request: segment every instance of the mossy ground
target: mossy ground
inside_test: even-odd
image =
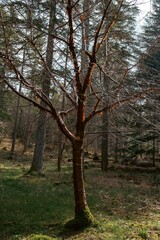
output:
[[[121,170],[113,170],[106,173],[100,171],[99,166],[93,168],[89,166],[85,171],[85,182],[88,199],[88,204],[94,216],[98,222],[98,224],[80,231],[76,231],[72,229],[66,230],[63,225],[70,219],[74,218],[74,208],[71,163],[64,164],[62,168],[62,172],[58,173],[56,169],[56,162],[45,162],[44,176],[24,176],[30,166],[30,162],[26,162],[23,158],[19,161],[4,160],[1,156],[0,164],[0,240],[28,240],[32,236],[41,236],[42,240],[49,239],[56,239],[60,240],[64,239],[71,240],[119,240],[132,239],[141,240],[145,239],[152,240],[156,240],[160,239],[160,202],[159,204],[160,191],[159,182],[157,183],[158,173],[125,172]]]
[[[57,240],[57,238],[53,238],[46,235],[38,234],[34,234],[30,236],[28,236],[26,240]]]
[[[98,223],[91,212],[88,206],[85,206],[87,207],[79,212],[78,213],[74,218],[66,222],[66,224],[64,226],[65,228],[75,230],[82,230],[88,227],[92,227],[97,225]]]

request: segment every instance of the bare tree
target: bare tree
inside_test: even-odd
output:
[[[144,96],[144,92],[137,92],[134,94],[126,93],[124,96],[120,95],[120,90],[114,93],[113,101],[106,105],[102,104],[103,96],[103,89],[101,90],[102,83],[98,80],[96,84],[93,80],[93,73],[99,70],[98,53],[105,42],[108,34],[111,30],[116,22],[117,17],[121,9],[123,2],[123,0],[114,5],[114,13],[111,19],[106,21],[108,12],[111,11],[114,1],[110,0],[107,3],[102,14],[97,17],[96,22],[97,22],[91,34],[87,37],[89,45],[88,47],[84,46],[85,62],[85,71],[82,69],[84,65],[81,59],[82,39],[82,29],[85,25],[83,21],[85,19],[84,15],[83,2],[81,1],[66,0],[58,3],[61,9],[58,18],[63,17],[64,22],[60,22],[56,29],[57,31],[51,34],[56,43],[56,53],[54,57],[54,63],[56,67],[51,69],[47,61],[44,57],[43,51],[40,51],[36,44],[37,35],[30,39],[23,35],[23,42],[27,41],[35,50],[39,56],[39,60],[43,63],[45,70],[51,77],[52,84],[54,84],[58,90],[63,92],[72,106],[61,111],[58,108],[47,94],[41,89],[28,80],[26,75],[20,72],[16,64],[16,58],[20,60],[20,48],[11,56],[9,52],[1,51],[0,54],[0,58],[7,64],[6,72],[12,73],[18,82],[19,81],[23,86],[23,90],[20,94],[10,79],[6,77],[5,80],[6,84],[15,92],[20,96],[31,102],[42,111],[51,114],[56,121],[60,130],[70,142],[72,147],[73,165],[73,177],[75,206],[75,216],[74,220],[68,223],[68,226],[77,227],[85,227],[95,223],[95,219],[91,213],[87,203],[84,182],[82,153],[86,127],[92,118],[101,113],[115,108],[115,107]],[[66,64],[64,60],[66,56],[65,52],[66,46],[69,50],[70,56],[68,63],[68,67],[70,74],[67,84],[64,89],[64,77],[59,68],[59,64],[62,70]],[[74,115],[74,119],[73,130],[69,129],[64,117],[70,114],[72,112]],[[96,9],[96,3],[94,2],[85,8],[85,14],[88,10],[94,17],[94,12]],[[35,97],[34,99],[29,99],[28,91],[31,91]],[[41,29],[40,34],[46,35],[45,29]],[[117,88],[121,89],[121,81],[117,83]],[[64,36],[64,33],[68,35],[67,40]],[[6,30],[4,26],[4,39]],[[146,88],[146,92],[152,90]],[[88,1],[84,0],[84,5]]]

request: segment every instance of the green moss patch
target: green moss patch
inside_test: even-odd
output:
[[[65,225],[66,228],[71,229],[79,230],[82,229],[92,226],[96,226],[97,224],[96,220],[95,219],[90,211],[89,207],[88,206],[83,210],[82,210],[76,215],[74,219],[69,220]]]
[[[34,234],[30,236],[26,239],[29,240],[57,240],[57,238],[50,237],[46,235],[36,234],[34,236]]]

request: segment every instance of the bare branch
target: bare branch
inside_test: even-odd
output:
[[[60,82],[58,81],[57,80],[54,75],[53,73],[49,68],[46,62],[46,61],[37,47],[34,41],[33,41],[29,38],[26,36],[26,38],[31,45],[32,43],[32,45],[35,49],[39,56],[45,68],[53,78],[54,80],[60,88],[66,95],[66,96],[76,108],[77,105],[76,102],[67,92]]]
[[[74,67],[75,75],[75,79],[77,90],[80,91],[82,90],[82,85],[80,81],[79,72],[79,67],[77,57],[76,50],[75,52],[74,36],[73,19],[72,10],[73,12],[73,7],[71,3],[71,0],[68,0],[67,9],[68,19],[69,23],[68,21],[69,29],[69,48],[72,56]]]
[[[96,34],[95,32],[94,42],[92,50],[92,56],[96,56],[95,55],[97,48],[98,41],[100,32],[103,26],[105,19],[107,11],[109,7],[112,2],[112,0],[109,0],[105,9],[101,20],[98,28],[97,29]]]
[[[15,93],[19,96],[26,100],[30,102],[35,106],[42,110],[46,111],[51,114],[52,114],[52,111],[46,107],[43,106],[36,101],[32,99],[29,98],[16,90],[8,81],[4,79],[4,81],[9,88]]]
[[[78,4],[80,0],[78,0],[73,4],[73,8],[74,7]]]
[[[73,108],[69,109],[66,111],[59,111],[58,114],[62,116],[66,116],[66,115],[76,109],[75,108],[74,106]]]
[[[46,107],[43,106],[34,100],[20,93],[6,80],[4,80],[5,82],[11,90],[15,92],[16,94],[30,102],[40,109],[48,112],[52,115],[57,122],[58,125],[61,130],[68,139],[72,142],[74,138],[74,136],[69,130],[64,123],[63,119],[61,118],[60,114],[58,114],[56,110],[53,106],[51,102],[47,96],[40,90],[31,85],[18,70],[13,63],[12,60],[0,52],[0,57],[4,59],[8,62],[8,66],[15,72],[17,80],[23,84],[23,85],[29,89],[42,101],[46,104]]]
[[[112,0],[109,0],[105,9],[100,23],[95,35],[94,42],[92,50],[92,53],[89,53],[87,50],[86,53],[90,60],[90,61],[87,73],[84,82],[83,87],[83,91],[84,93],[89,85],[90,85],[91,81],[92,74],[95,66],[96,60],[96,54],[106,39],[108,33],[113,26],[118,16],[118,14],[122,6],[123,0],[122,1],[120,6],[117,12],[114,16],[112,20],[109,25],[106,25],[106,28],[104,32],[104,35],[99,44],[98,42],[100,33],[102,29],[105,22],[106,15],[109,7],[112,2]]]
[[[119,99],[118,101],[114,102],[109,105],[105,106],[102,108],[97,110],[93,110],[92,113],[91,113],[87,116],[85,120],[85,124],[96,115],[103,112],[109,111],[117,107],[117,106],[121,106],[126,103],[132,101],[136,101],[138,99],[145,98],[145,94],[149,92],[151,92],[160,91],[160,88],[149,88],[143,91],[129,96],[125,98]]]

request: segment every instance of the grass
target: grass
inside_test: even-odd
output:
[[[158,179],[158,173],[155,173],[125,172],[118,170],[107,171],[107,173],[101,172],[99,168],[90,168],[85,171],[85,180],[88,202],[93,214],[99,222],[98,226],[94,228],[89,228],[81,232],[70,231],[65,233],[62,226],[67,220],[73,218],[74,212],[73,191],[71,173],[71,166],[64,165],[61,174],[57,172],[53,162],[45,163],[45,176],[23,176],[29,165],[20,161],[19,162],[0,159],[0,240],[48,240],[54,239],[83,240],[126,240],[134,239],[141,240],[145,239],[158,240],[160,237],[160,207],[159,203],[160,191],[159,185],[155,179]]]

